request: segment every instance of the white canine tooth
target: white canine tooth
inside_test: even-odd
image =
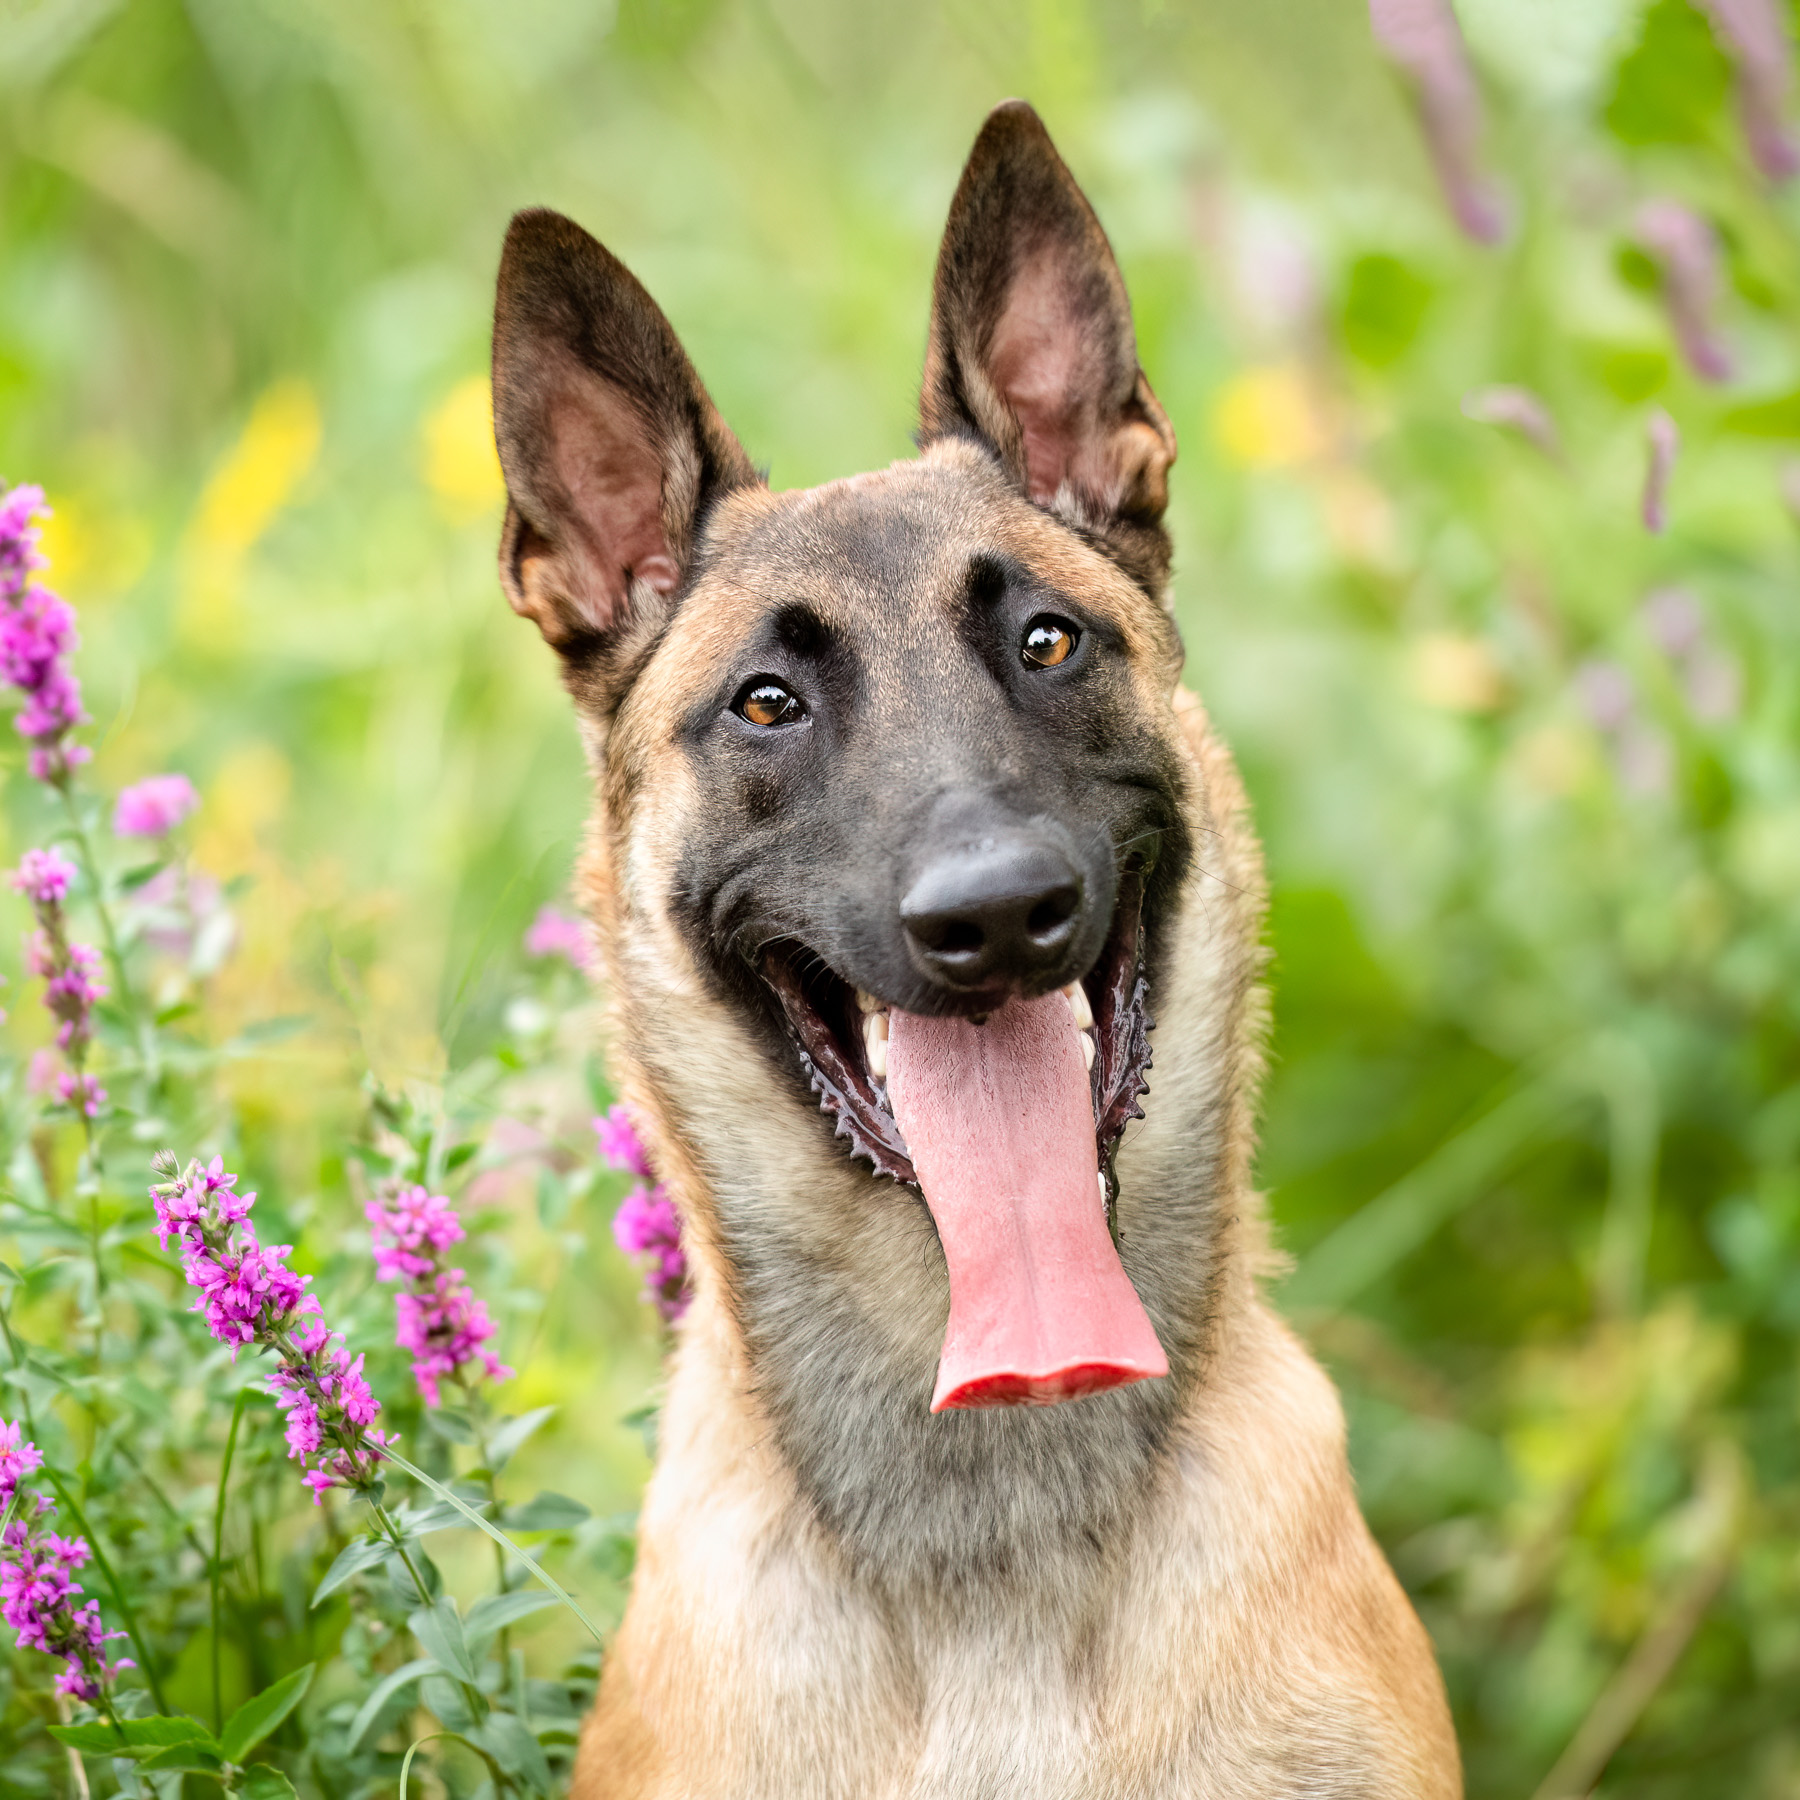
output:
[[[874,1012],[867,1015],[864,1022],[865,1049],[871,1076],[877,1081],[885,1082],[887,1070],[888,1032],[889,1022],[886,1013]]]
[[[1078,1030],[1085,1031],[1093,1026],[1094,1020],[1090,1002],[1082,984],[1076,980],[1061,990],[1068,1002]]]
[[[865,1015],[874,1014],[885,1010],[884,1004],[871,994],[862,990],[855,990],[855,1000],[859,1011]]]
[[[1093,1036],[1085,1030],[1078,1033],[1085,1067],[1091,1073],[1096,1059],[1097,1049]]]
[[[1099,1172],[1097,1176],[1101,1200],[1104,1208],[1107,1204],[1109,1199],[1107,1183],[1104,1172]]]

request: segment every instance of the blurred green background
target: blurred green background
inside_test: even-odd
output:
[[[355,1221],[339,1154],[367,1066],[393,1086],[454,1081],[536,1030],[515,947],[537,906],[563,893],[587,798],[574,729],[548,653],[500,599],[491,566],[499,507],[484,375],[493,268],[509,212],[542,203],[570,212],[631,264],[668,311],[725,415],[778,487],[832,478],[908,453],[933,253],[960,162],[987,107],[1015,92],[1033,99],[1113,236],[1136,305],[1141,357],[1181,439],[1173,508],[1188,671],[1243,761],[1272,870],[1275,1037],[1261,1173],[1294,1274],[1282,1298],[1343,1384],[1362,1499],[1443,1655],[1475,1796],[1530,1794],[1572,1742],[1612,1756],[1603,1793],[1800,1795],[1800,1017],[1800,613],[1786,440],[1800,433],[1800,219],[1747,163],[1718,46],[1689,0],[1464,0],[1458,9],[1489,109],[1486,151],[1513,220],[1503,245],[1470,245],[1450,224],[1408,99],[1353,0],[1014,0],[886,8],[829,0],[0,0],[0,476],[49,489],[51,581],[79,606],[101,783],[179,767],[203,788],[197,860],[241,877],[239,951],[212,981],[223,1022],[304,1015],[306,1031],[229,1073],[248,1159],[317,1247]],[[604,1512],[629,1509],[647,1464],[622,1415],[655,1379],[656,1333],[604,1228],[617,1183],[535,1207],[527,1178],[496,1181],[518,1288],[554,1296],[513,1310],[514,1405],[565,1402],[536,1466]],[[1696,207],[1718,231],[1733,381],[1709,388],[1686,372],[1633,229],[1638,206],[1657,195]],[[1650,407],[1682,427],[1667,533],[1646,533],[1638,513]],[[1462,410],[1474,390],[1523,383],[1555,418],[1557,453]],[[32,839],[35,797],[15,795],[6,861]],[[550,1094],[573,1143],[589,1099]]]

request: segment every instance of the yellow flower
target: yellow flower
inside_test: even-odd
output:
[[[486,514],[504,497],[504,484],[494,442],[490,388],[487,377],[477,375],[461,381],[423,422],[420,436],[424,477],[449,516],[459,522]]]

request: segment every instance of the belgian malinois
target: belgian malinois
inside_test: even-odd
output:
[[[499,273],[493,364],[497,438],[509,496],[499,562],[506,595],[555,648],[578,711],[598,794],[580,880],[607,974],[620,1079],[683,1215],[695,1295],[678,1337],[631,1601],[577,1760],[577,1800],[965,1800],[1458,1794],[1458,1757],[1430,1644],[1356,1509],[1335,1393],[1257,1289],[1267,1258],[1250,1163],[1261,1042],[1263,877],[1234,765],[1179,680],[1163,516],[1175,437],[1140,368],[1125,288],[1102,228],[1030,106],[1009,102],[988,117],[959,184],[936,269],[916,459],[806,491],[773,493],[721,419],[658,306],[599,242],[548,210],[514,218]]]

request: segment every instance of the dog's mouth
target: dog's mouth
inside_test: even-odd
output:
[[[1123,870],[1107,946],[1083,980],[1035,999],[1011,998],[981,1017],[931,1017],[901,1010],[853,987],[802,945],[787,939],[766,950],[760,970],[779,1000],[803,1067],[840,1136],[879,1172],[920,1188],[938,1230],[950,1275],[951,1311],[931,1410],[1012,1403],[1054,1403],[1167,1372],[1166,1359],[1121,1264],[1110,1227],[1117,1193],[1112,1161],[1123,1127],[1140,1113],[1150,1059],[1143,912],[1145,870],[1135,863]]]

